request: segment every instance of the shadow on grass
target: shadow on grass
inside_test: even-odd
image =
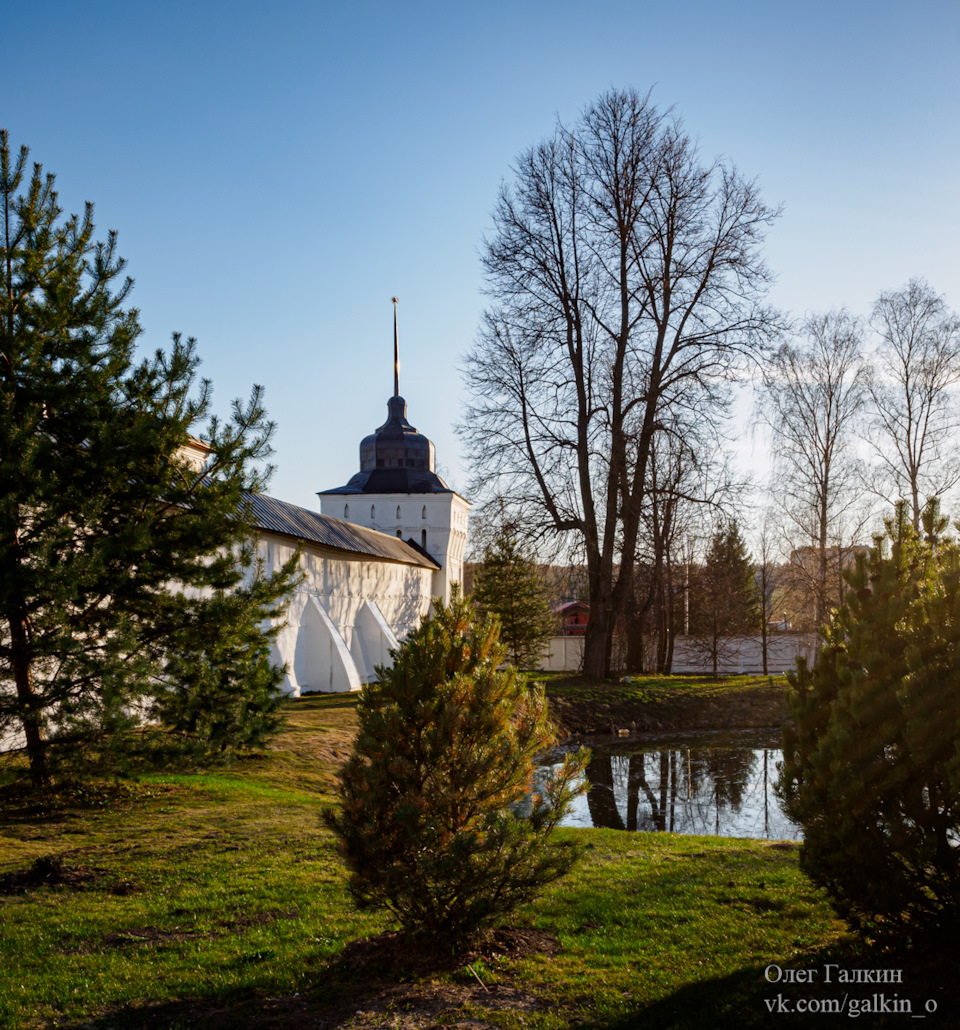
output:
[[[555,954],[560,948],[553,935],[532,928],[499,927],[481,944],[465,950],[446,949],[391,931],[349,942],[340,955],[317,967],[313,985],[295,995],[272,996],[257,988],[163,1004],[131,1006],[92,1020],[57,1025],[75,1030],[185,1030],[189,1028],[228,1030],[250,1027],[265,1030],[350,1027],[354,1030],[371,1030],[388,1026],[393,1030],[411,1030],[427,1025],[453,1025],[462,1006],[528,1013],[546,1008],[531,986],[508,981],[487,988],[470,965],[495,953],[515,958],[538,953]]]
[[[347,974],[333,962],[329,967],[317,969],[317,984],[300,993],[289,995],[274,995],[263,989],[231,991],[213,996],[190,998],[169,1003],[136,1005],[114,1010],[98,1018],[58,1024],[62,1030],[199,1030],[236,1030],[253,1027],[259,1030],[316,1030],[320,1027],[335,1028],[355,1014],[356,1010],[371,1007],[381,992],[381,986]]]
[[[291,712],[302,711],[348,709],[355,709],[359,698],[359,692],[333,694],[326,692],[305,692],[295,699],[291,699],[287,702]]]
[[[794,956],[783,970],[816,972],[815,982],[801,984],[767,981],[763,964],[741,969],[727,976],[695,982],[628,1016],[608,1019],[593,1015],[585,997],[573,1025],[601,1030],[730,1030],[754,1027],[803,1027],[835,1025],[837,1018],[861,1028],[960,1026],[959,962],[955,955],[873,953],[853,943],[849,947]],[[364,1030],[387,1026],[399,1028],[457,1024],[461,1006],[469,1002],[473,1021],[488,1007],[523,1018],[536,1007],[536,984],[503,985],[484,995],[474,984],[441,986],[413,976],[408,980],[379,977],[344,956],[317,970],[317,985],[300,994],[274,997],[256,991],[125,1009],[91,1021],[63,1024],[69,1030],[237,1030],[251,1026],[263,1030],[300,1030],[348,1026]],[[841,983],[841,971],[855,977],[857,970],[900,975],[900,983]],[[824,982],[828,963],[832,981]],[[924,1003],[936,1003],[932,1013]]]
[[[98,813],[133,805],[146,799],[155,800],[162,794],[178,794],[183,792],[179,787],[157,787],[137,781],[83,782],[69,782],[38,788],[26,781],[20,780],[0,786],[0,825],[26,822],[34,824],[67,819],[78,819],[90,813]]]

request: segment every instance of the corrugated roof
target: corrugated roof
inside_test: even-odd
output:
[[[261,494],[251,494],[246,496],[251,505],[252,522],[259,528],[351,553],[372,556],[431,569],[439,569],[440,565],[420,548],[395,537],[328,516]]]

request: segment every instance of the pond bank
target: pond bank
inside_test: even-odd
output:
[[[789,716],[786,699],[788,687],[785,677],[732,677],[718,680],[704,677],[632,677],[629,681],[588,684],[578,677],[565,676],[547,679],[546,684],[552,717],[563,738],[604,735],[624,736],[623,731],[638,735],[669,732],[716,731],[779,727]]]

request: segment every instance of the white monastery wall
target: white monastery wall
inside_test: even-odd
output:
[[[258,549],[266,573],[276,570],[300,545],[303,580],[294,592],[272,649],[274,662],[287,667],[282,688],[294,697],[308,691],[351,691],[376,678],[376,666],[391,663],[391,650],[420,624],[435,596],[449,604],[454,583],[461,582],[470,504],[436,477],[433,444],[408,424],[395,377],[395,396],[388,403],[388,421],[361,444],[361,468],[393,470],[381,487],[399,483],[395,475],[401,470],[403,488],[390,493],[367,492],[362,488],[321,492],[321,515],[261,494],[248,495],[258,532]],[[202,441],[191,436],[182,449],[182,456],[195,471],[202,471],[212,450]],[[16,729],[0,738],[0,750],[11,747],[20,739]],[[386,535],[389,541],[365,532],[368,528]],[[348,531],[343,522],[365,529]],[[411,539],[424,554],[406,544]]]
[[[273,645],[273,662],[288,666],[281,689],[296,697],[307,691],[342,692],[356,690],[376,677],[375,666],[391,663],[390,651],[417,626],[429,608],[433,573],[432,569],[361,555],[347,557],[340,551],[303,541],[301,566],[306,576],[292,596],[284,624]],[[261,530],[257,547],[267,574],[290,558],[297,546],[289,538]],[[0,753],[24,747],[25,740],[18,726],[0,732]]]
[[[463,561],[467,540],[470,503],[454,492],[441,493],[321,495],[321,510],[323,514],[406,540],[411,539],[440,564],[440,570],[434,573],[429,592],[449,604],[453,584],[462,582]]]
[[[359,689],[363,682],[375,679],[375,665],[389,663],[391,649],[417,626],[430,605],[432,570],[369,556],[347,558],[340,552],[304,541],[302,545],[301,567],[306,575],[290,601],[285,625],[275,642],[275,660],[288,666],[283,688],[295,696],[307,691],[346,691]],[[268,573],[290,558],[295,548],[289,539],[262,532],[259,547]]]

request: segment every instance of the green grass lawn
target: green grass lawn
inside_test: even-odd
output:
[[[825,963],[891,966],[908,960],[860,952],[800,872],[794,844],[599,831],[562,830],[587,842],[585,857],[575,873],[516,915],[515,925],[545,931],[559,942],[559,952],[501,959],[492,953],[465,968],[417,977],[389,993],[341,959],[347,942],[392,928],[387,918],[355,912],[345,891],[342,868],[319,812],[332,801],[333,776],[355,729],[353,699],[332,697],[289,703],[286,729],[268,755],[243,761],[226,772],[145,778],[138,782],[62,792],[40,812],[7,787],[0,816],[0,1027],[216,1027],[453,1026],[472,1018],[472,1026],[567,1028],[790,1026],[811,1024],[768,1014],[767,1001],[791,990],[764,980],[765,966],[804,968]],[[943,966],[928,974],[921,962],[913,980],[897,988],[901,997],[937,989]],[[409,1015],[427,997],[454,1000],[423,1015]],[[833,998],[839,991],[822,988],[817,997]]]
[[[782,689],[787,687],[786,675],[758,676],[727,676],[716,679],[706,676],[635,675],[601,683],[588,683],[580,676],[567,673],[530,673],[528,677],[544,682],[550,696],[575,700],[607,701],[618,699],[629,699],[642,702],[659,701],[675,698],[719,698],[772,687]]]

